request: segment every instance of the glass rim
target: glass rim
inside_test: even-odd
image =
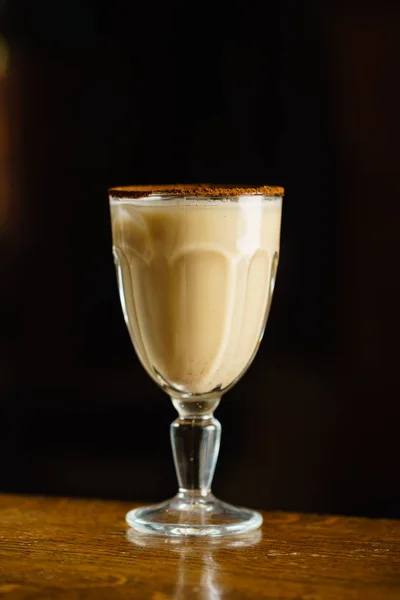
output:
[[[213,198],[230,198],[244,196],[278,197],[282,198],[284,195],[284,188],[280,186],[271,186],[265,185],[261,186],[249,185],[227,184],[166,184],[164,185],[137,185],[112,187],[108,189],[109,197],[119,199],[129,198],[133,199],[150,198],[153,196],[174,197],[183,197],[198,198],[202,197]]]

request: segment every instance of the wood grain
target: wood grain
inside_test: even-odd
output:
[[[277,513],[264,513],[264,528],[250,534],[213,541],[151,537],[136,534],[127,528],[123,516],[132,506],[124,503],[87,500],[10,496],[0,496],[0,598],[6,600],[102,600],[147,599],[151,600],[204,599],[332,600],[400,600],[400,521]]]

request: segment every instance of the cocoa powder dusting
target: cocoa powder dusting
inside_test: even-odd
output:
[[[224,184],[220,185],[214,184],[167,184],[165,185],[139,185],[131,186],[113,187],[109,189],[109,194],[114,197],[123,198],[144,198],[155,194],[159,195],[178,196],[182,197],[186,196],[193,197],[207,196],[216,197],[232,197],[246,195],[279,196],[284,196],[284,188],[279,186],[256,186]]]

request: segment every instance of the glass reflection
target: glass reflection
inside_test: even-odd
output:
[[[130,528],[125,536],[132,545],[141,549],[141,557],[144,558],[143,551],[147,550],[153,559],[156,551],[158,555],[171,553],[176,560],[169,562],[168,568],[174,571],[175,581],[172,598],[179,600],[184,600],[188,598],[207,600],[220,600],[226,592],[226,588],[222,589],[221,575],[224,565],[232,551],[239,550],[257,545],[262,540],[262,533],[260,529],[236,536],[208,538],[149,536],[145,534],[141,534]]]

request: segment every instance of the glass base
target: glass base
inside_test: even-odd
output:
[[[129,511],[126,516],[126,523],[137,531],[144,533],[172,536],[208,536],[212,537],[230,535],[247,532],[257,528],[262,524],[262,517],[260,513],[247,509],[230,505],[217,499],[211,494],[207,496],[195,496],[179,493],[174,498],[162,503],[146,507],[142,507]]]

